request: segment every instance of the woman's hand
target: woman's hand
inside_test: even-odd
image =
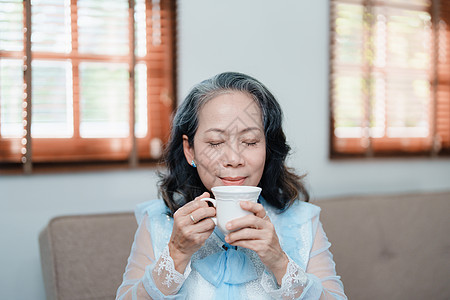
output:
[[[210,218],[215,216],[216,212],[214,207],[209,207],[206,202],[200,199],[211,196],[206,192],[201,195],[177,210],[174,214],[174,223],[171,237],[168,245],[170,254],[174,262],[175,268],[178,272],[183,273],[191,257],[204,243],[214,230],[215,224]]]
[[[250,249],[256,252],[267,268],[270,269],[275,276],[280,286],[289,261],[287,256],[280,246],[279,240],[274,227],[261,204],[248,201],[241,201],[240,204],[242,209],[252,212],[253,214],[233,220],[227,223],[226,228],[232,232],[226,236],[225,241],[231,245],[238,246]]]

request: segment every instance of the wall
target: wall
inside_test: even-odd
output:
[[[293,150],[289,163],[300,172],[308,172],[308,184],[313,198],[342,195],[373,193],[393,193],[450,190],[450,160],[440,159],[390,159],[366,161],[362,160],[331,162],[328,158],[328,77],[328,0],[304,1],[232,0],[226,1],[190,0],[179,3],[179,68],[178,95],[181,99],[193,84],[217,73],[230,70],[248,73],[265,83],[279,99],[285,114],[285,130]],[[2,238],[0,265],[1,299],[45,299],[39,260],[38,234],[50,218],[58,215],[132,210],[137,203],[156,197],[156,178],[154,170],[139,169],[130,171],[89,172],[73,174],[57,174],[22,176],[0,176],[0,199],[4,208],[0,213],[0,230]]]
[[[39,254],[38,235],[52,217],[63,215],[103,212],[132,211],[134,206],[141,202],[156,198],[156,184],[157,178],[153,170],[136,170],[134,171],[117,171],[46,175],[18,176],[0,176],[0,198],[3,209],[0,210],[0,228],[1,238],[0,273],[1,299],[45,299],[45,293],[42,278]]]
[[[181,98],[192,85],[203,79],[224,71],[240,71],[253,76],[260,80],[277,96],[285,115],[284,125],[289,142],[293,149],[293,154],[290,158],[290,164],[302,173],[307,173],[309,186],[313,197],[318,197],[362,193],[383,193],[450,189],[450,159],[388,159],[341,161],[330,161],[328,157],[329,141],[328,88],[328,26],[329,1],[256,1],[198,1],[182,2],[179,8],[180,15],[179,44],[181,50],[179,58],[179,98]]]

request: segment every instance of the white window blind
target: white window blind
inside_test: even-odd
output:
[[[0,0],[0,40],[1,50],[6,51],[23,51],[23,26],[24,22],[23,17],[23,0]]]
[[[78,34],[79,52],[82,53],[104,55],[127,55],[129,52],[129,35],[128,0],[116,0],[112,1],[106,0],[77,0],[78,14]]]
[[[72,79],[72,66],[70,61],[63,61],[41,60],[35,59],[32,63],[33,92],[32,95],[33,102],[32,111],[32,137],[65,138],[69,138],[73,136],[73,116]]]
[[[155,151],[155,144],[161,145],[168,137],[175,88],[174,79],[175,73],[174,63],[176,6],[174,0],[119,0],[115,1],[97,0],[0,0],[0,166],[43,162],[110,161],[132,161],[158,158],[162,151]],[[30,57],[25,56],[28,48],[32,51]],[[31,42],[25,38],[26,34],[31,34]],[[29,79],[25,74],[31,70]],[[26,129],[31,124],[31,133]],[[32,25],[27,28],[28,20]],[[28,153],[28,159],[23,158]]]
[[[31,0],[32,16],[32,51],[63,53],[70,53],[71,49],[71,25],[70,4],[70,0]]]
[[[2,121],[0,125],[1,133],[2,137],[8,138],[15,137],[21,137],[23,129],[22,122],[23,82],[23,64],[22,60],[16,59],[2,59],[0,62],[0,96],[1,104],[0,102],[1,113],[0,117]]]
[[[437,36],[436,24],[445,24],[441,12],[448,4],[441,3],[424,0],[369,1],[331,0],[331,58],[330,62],[331,136],[331,157],[412,154],[424,154],[435,155],[446,151],[440,142],[441,134],[436,128],[438,102],[434,82],[439,80],[436,71],[438,66],[435,60],[439,49],[439,55],[447,57],[442,48],[438,49],[439,40]],[[450,131],[450,127],[443,131]]]
[[[129,73],[129,68],[128,64],[122,63],[110,63],[84,62],[79,64],[80,76],[80,135],[85,138],[90,137],[127,137],[129,134],[129,93],[128,89]]]

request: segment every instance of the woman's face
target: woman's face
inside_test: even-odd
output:
[[[189,147],[187,136],[183,136],[184,153],[189,164],[194,160],[199,176],[206,188],[210,191],[213,186],[234,185],[242,185],[257,186],[262,176],[266,157],[266,145],[261,110],[255,101],[246,94],[238,92],[230,92],[218,96],[208,101],[199,112],[198,128],[195,134],[193,147]]]

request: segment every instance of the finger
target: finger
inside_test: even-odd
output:
[[[200,196],[199,196],[194,199],[194,201],[198,201],[204,198],[209,198],[210,196],[211,195],[207,192],[202,193]]]
[[[207,238],[211,235],[213,231],[215,226],[212,220],[204,220],[195,227],[191,227],[191,230],[188,230],[189,233],[185,236],[186,239],[195,243],[196,244],[200,244],[204,243]]]
[[[261,218],[258,217],[254,215],[249,215],[242,217],[229,221],[226,225],[226,229],[230,231],[233,231],[249,227],[249,228],[262,229],[267,227],[267,223],[272,224],[269,222],[267,222]]]
[[[249,211],[253,213],[258,217],[260,218],[264,218],[266,214],[266,212],[263,206],[259,203],[257,203],[249,201],[240,201],[240,205],[242,209]]]
[[[199,233],[210,233],[214,230],[215,226],[215,224],[210,218],[206,218],[196,224],[195,230]]]
[[[237,241],[250,240],[262,240],[268,236],[264,231],[251,228],[244,228],[230,233],[225,237],[225,241],[230,244],[231,244]]]
[[[198,237],[199,235],[199,241],[200,239],[203,244],[208,238],[209,238],[213,231],[211,229],[210,231],[206,231],[201,233],[199,233]]]
[[[189,219],[190,223],[194,224],[198,223],[204,219],[214,217],[216,214],[216,209],[212,207],[207,207],[201,207],[192,212],[187,216],[185,217]]]
[[[230,245],[235,246],[237,246],[249,249],[254,251],[257,252],[263,247],[263,242],[260,240],[240,240],[232,243],[230,243]]]
[[[201,199],[209,197],[211,195],[207,192],[204,192],[204,193],[197,197],[193,200],[187,203],[176,211],[175,213],[178,215],[183,216],[189,215],[191,213],[195,210],[202,207],[208,207],[208,204],[204,201],[200,201]]]

